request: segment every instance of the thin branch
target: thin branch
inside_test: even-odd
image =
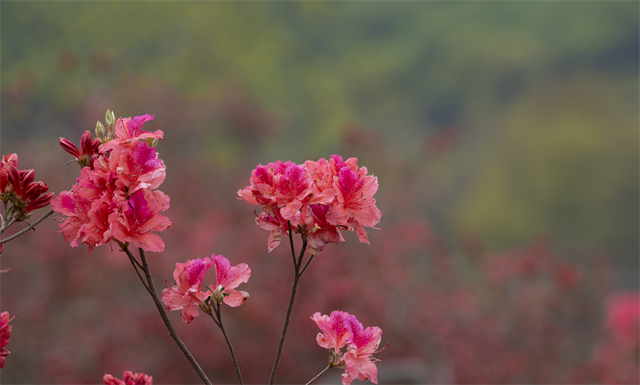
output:
[[[312,379],[305,385],[310,385],[311,383],[317,379],[327,371],[332,368],[332,365],[330,364],[328,364],[328,366]]]
[[[302,275],[307,268],[312,259],[313,259],[314,255],[315,254],[311,254],[311,255],[305,264],[302,269],[301,269],[299,274]]]
[[[173,326],[168,318],[163,305],[157,294],[146,256],[144,250],[140,248],[140,256],[142,261],[144,274],[145,273],[147,282],[150,288],[150,293],[159,312],[163,321],[168,329],[171,336],[178,345],[205,384],[211,385],[210,381],[195,359],[191,354],[185,345],[179,337]]]
[[[293,241],[293,235],[292,233],[290,220],[287,220],[289,236],[291,249],[294,266],[296,272],[296,274],[299,268],[299,267],[296,261],[295,251]]]
[[[122,249],[125,251],[129,258],[135,271],[146,290],[148,291],[151,296],[152,294],[151,290],[140,273],[136,265],[137,264],[139,265],[138,261],[135,258],[128,248],[129,247],[122,247],[125,245],[121,245]],[[141,264],[139,268],[142,268]]]
[[[216,304],[213,311],[215,311],[219,321],[218,325],[222,332],[224,336],[230,350],[235,367],[235,369],[241,385],[244,384],[239,367],[239,365],[234,351],[225,329],[222,321],[220,308],[221,308],[220,304]]]
[[[300,279],[300,273],[296,267],[289,303],[287,309],[285,320],[275,360],[272,369],[270,377],[269,384],[272,385],[275,383],[275,377],[279,363],[286,335],[291,318],[291,314],[296,293],[299,279]],[[299,267],[302,261],[307,245],[307,240],[303,236],[303,244],[297,262],[296,266]]]
[[[27,227],[15,234],[11,236],[4,239],[0,240],[0,244],[3,244],[12,240],[18,237],[32,229],[36,226],[41,222],[54,213],[54,210],[50,210],[37,220],[31,225]]]

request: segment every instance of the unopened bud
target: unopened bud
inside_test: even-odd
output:
[[[154,148],[157,146],[158,142],[158,138],[147,138],[146,141],[149,147]]]
[[[213,294],[213,298],[214,300],[217,304],[221,304],[223,302],[225,294],[228,294],[223,292],[224,288],[222,285],[218,285],[215,290]]]
[[[105,116],[105,121],[107,125],[107,128],[108,126],[110,130],[115,121],[115,117],[113,113],[108,109]]]
[[[101,143],[105,143],[106,141],[106,130],[103,124],[99,121],[98,121],[96,125],[95,131],[96,135],[99,139]]]

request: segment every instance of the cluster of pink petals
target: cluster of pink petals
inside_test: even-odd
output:
[[[9,322],[14,318],[9,318],[9,314],[6,310],[0,314],[0,369],[2,369],[5,365],[6,356],[11,353],[4,348],[8,343],[10,339],[11,334],[12,326],[9,326]]]
[[[338,243],[344,240],[339,229],[355,230],[360,242],[369,243],[367,234],[363,227],[373,227],[380,221],[381,213],[373,196],[378,188],[378,182],[376,177],[369,175],[366,167],[358,167],[356,158],[350,158],[345,161],[339,155],[332,155],[330,160],[306,161],[303,165],[279,161],[264,166],[260,165],[251,173],[250,185],[238,191],[239,197],[254,205],[263,205],[263,211],[256,219],[256,223],[263,229],[271,231],[267,247],[271,251],[280,244],[282,234],[288,234],[287,220],[291,222],[292,230],[301,233],[307,239],[310,252],[315,255],[321,252],[327,243]]]
[[[11,202],[16,210],[21,211],[15,215],[22,220],[28,218],[31,211],[47,206],[51,201],[55,194],[52,192],[47,194],[48,188],[46,184],[40,181],[34,181],[35,173],[34,169],[26,170],[18,170],[19,163],[17,154],[12,154],[4,157],[0,161],[0,198],[4,203]]]
[[[154,134],[141,130],[142,124],[154,117],[147,114],[141,117],[118,119],[116,123],[115,137],[100,146],[98,155],[93,157],[90,166],[84,167],[72,190],[60,193],[52,203],[53,210],[65,216],[60,225],[64,239],[76,247],[83,243],[88,244],[90,254],[93,248],[114,239],[121,243],[128,243],[148,251],[159,252],[164,250],[164,243],[159,235],[151,232],[162,232],[173,224],[168,218],[160,214],[169,208],[169,197],[157,189],[166,177],[166,167],[153,148],[143,138],[162,138],[163,132],[158,129]],[[86,132],[83,136],[82,143],[92,143],[90,133]]]
[[[105,374],[103,377],[104,384],[107,385],[153,385],[153,381],[152,377],[143,373],[133,373],[130,371],[125,371],[123,375],[123,380],[118,379],[109,374]]]
[[[163,290],[162,299],[167,306],[167,311],[182,310],[181,315],[183,322],[188,323],[192,322],[199,314],[198,310],[213,293],[209,290],[202,293],[201,289],[205,273],[214,264],[216,273],[216,287],[220,286],[224,289],[221,291],[225,294],[223,302],[232,307],[240,306],[250,296],[247,292],[235,290],[240,284],[248,282],[251,272],[247,264],[242,263],[232,267],[224,256],[215,254],[210,257],[188,260],[184,263],[177,263],[173,275],[176,283]]]
[[[365,329],[355,316],[341,311],[333,311],[330,316],[315,313],[311,318],[323,332],[317,335],[317,342],[322,348],[333,349],[334,354],[341,366],[345,367],[345,372],[342,376],[342,385],[349,385],[354,379],[367,380],[377,384],[377,368],[375,364],[378,360],[371,355],[376,353],[381,340],[382,329],[376,327],[369,327]],[[346,346],[346,352],[340,357],[341,349]]]

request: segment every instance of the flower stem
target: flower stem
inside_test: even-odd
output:
[[[331,364],[328,364],[328,366],[312,379],[305,385],[308,385],[310,384],[317,379],[327,371],[333,367]]]
[[[20,236],[25,233],[34,228],[48,217],[54,213],[55,212],[51,209],[41,217],[32,224],[15,234],[11,236],[4,239],[0,240],[0,244],[3,244],[12,240]],[[16,221],[12,221],[14,222],[10,222],[7,226],[3,226],[2,231],[3,232],[8,227]],[[6,220],[6,215],[5,218]]]
[[[153,279],[151,275],[149,265],[145,253],[143,249],[139,249],[142,263],[142,269],[145,274],[146,279],[150,295],[154,301],[162,319],[168,329],[171,336],[178,345],[205,384],[211,385],[210,381],[195,359],[191,354],[185,345],[179,337],[173,326],[167,316],[162,303],[157,293]],[[127,247],[126,246],[122,249],[128,254],[130,258],[135,259]]]
[[[223,334],[230,350],[235,367],[235,369],[241,385],[244,384],[239,367],[239,366],[234,350],[224,327],[221,316],[221,306],[222,305],[218,304],[214,306],[214,310],[218,319],[218,322],[216,322]]]
[[[279,363],[286,335],[291,318],[291,314],[299,280],[301,275],[300,267],[302,263],[302,261],[307,245],[307,241],[305,237],[303,237],[303,244],[299,255],[296,262],[294,258],[294,270],[295,268],[294,280],[292,286],[290,298],[279,344],[276,356],[272,369],[270,377],[269,384],[272,385],[275,383],[275,377]],[[289,222],[289,236],[292,236],[290,224]],[[291,242],[292,250],[293,252],[293,242]]]

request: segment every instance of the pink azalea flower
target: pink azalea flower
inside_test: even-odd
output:
[[[63,219],[59,217],[61,231],[66,242],[70,242],[71,246],[75,248],[84,243],[89,246],[89,255],[93,250],[93,248],[107,242],[110,237],[106,233],[109,228],[108,217],[108,207],[102,207],[101,202],[97,200],[92,203],[90,200],[81,197],[77,194],[78,186],[73,186],[73,192],[65,191],[61,192],[51,203],[53,210],[68,217]]]
[[[109,223],[111,223],[111,237],[123,243],[128,242],[147,251],[160,252],[164,251],[164,243],[159,235],[150,232],[153,231],[162,232],[171,226],[172,222],[166,217],[160,215],[160,212],[166,211],[169,207],[170,198],[162,192],[157,190],[153,191],[147,189],[138,190],[127,199],[124,195],[116,196],[117,204],[117,209],[109,215]]]
[[[181,314],[183,322],[188,323],[192,322],[194,318],[199,315],[198,309],[200,305],[204,304],[206,299],[212,295],[211,291],[204,292],[200,291],[204,276],[213,263],[209,257],[202,259],[187,260],[185,263],[176,263],[176,267],[174,271],[173,276],[177,284],[171,286],[162,290],[162,300],[167,306],[167,311],[182,310]]]
[[[235,290],[240,284],[248,282],[251,274],[251,271],[247,264],[241,263],[235,266],[231,267],[230,263],[223,255],[214,255],[210,256],[215,264],[216,276],[216,287],[221,286],[224,288],[223,292],[228,294],[224,298],[223,302],[232,307],[240,306],[249,296],[248,292]]]
[[[345,162],[339,155],[333,155],[330,160],[307,161],[302,165],[279,161],[263,166],[259,165],[251,172],[250,185],[238,191],[238,197],[254,205],[264,205],[263,211],[255,221],[261,228],[271,231],[268,243],[269,252],[278,246],[283,234],[288,235],[288,220],[294,233],[300,233],[307,239],[310,252],[315,255],[321,252],[327,243],[338,243],[344,240],[339,230],[344,229],[355,230],[360,242],[369,243],[364,226],[373,227],[380,221],[381,215],[373,197],[378,187],[377,178],[367,174],[367,168],[357,166],[357,158],[350,158]]]
[[[4,348],[8,343],[10,339],[11,334],[12,326],[9,326],[9,322],[16,316],[9,318],[9,314],[6,310],[0,314],[0,369],[4,368],[6,358],[10,352]]]
[[[340,349],[345,346],[347,340],[351,333],[346,326],[345,321],[350,316],[348,313],[340,311],[333,311],[330,316],[322,315],[317,311],[311,318],[317,325],[321,329],[322,333],[318,333],[316,339],[319,346],[328,349],[333,349],[337,357],[340,353]]]
[[[334,186],[338,191],[336,198],[327,214],[327,219],[329,223],[338,226],[346,226],[355,230],[360,241],[364,243],[369,243],[366,232],[362,226],[372,227],[379,223],[381,216],[381,212],[376,206],[373,197],[378,188],[378,182],[376,177],[368,175],[365,166],[355,170],[347,164],[339,170],[337,176],[334,180]],[[334,155],[332,158],[332,164],[340,164],[336,160],[343,160],[338,156]]]
[[[125,371],[123,376],[123,380],[116,378],[109,374],[105,374],[103,377],[104,384],[107,385],[152,385],[153,383],[152,377],[143,373],[133,373],[130,371]]]
[[[142,125],[146,122],[154,119],[154,116],[147,114],[131,118],[118,118],[115,125],[115,132],[116,138],[110,140],[100,146],[100,151],[104,153],[117,147],[118,146],[126,146],[133,147],[140,140],[150,138],[159,139],[163,138],[163,132],[160,130],[156,130],[155,132],[141,131]]]
[[[362,381],[367,379],[376,384],[377,384],[377,368],[375,362],[378,360],[370,356],[376,353],[381,339],[382,330],[377,327],[369,327],[365,329],[355,316],[350,316],[345,320],[346,328],[351,332],[347,342],[347,350],[344,356],[344,360],[346,367],[345,372],[342,376],[342,381],[343,385],[349,385],[354,379],[358,379]]]
[[[166,174],[166,167],[161,159],[158,159],[158,155],[155,151],[155,148],[149,147],[146,141],[138,141],[133,147],[123,146],[118,146],[113,148],[109,156],[109,170],[113,171],[118,178],[128,190],[129,196],[139,189],[147,188],[152,189],[158,188],[165,178]]]

